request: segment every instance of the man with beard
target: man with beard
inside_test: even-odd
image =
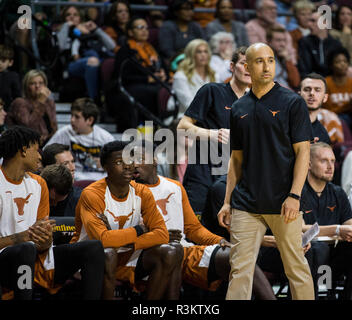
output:
[[[324,77],[316,73],[310,73],[302,80],[299,93],[305,101],[308,107],[309,115],[312,125],[314,140],[314,142],[324,142],[328,144],[331,144],[330,138],[327,131],[318,119],[318,115],[322,104],[326,102],[328,98],[326,81]]]
[[[303,231],[307,230],[317,221],[321,229],[318,236],[336,237],[342,241],[334,245],[319,241],[312,241],[311,249],[307,255],[307,258],[310,265],[317,296],[318,267],[322,265],[328,265],[331,267],[333,276],[344,274],[346,278],[345,288],[343,298],[348,300],[352,299],[352,246],[350,242],[352,241],[352,211],[347,196],[341,187],[331,183],[334,173],[335,156],[330,145],[322,142],[311,145],[310,162],[308,176],[302,192],[301,209],[304,213]]]

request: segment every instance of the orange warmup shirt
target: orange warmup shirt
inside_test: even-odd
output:
[[[149,248],[153,246],[169,242],[169,236],[164,221],[157,207],[153,196],[151,192],[146,186],[134,182],[130,182],[130,190],[128,194],[124,199],[120,199],[111,194],[105,179],[101,179],[93,183],[84,189],[78,202],[76,209],[76,216],[75,220],[76,230],[75,234],[71,242],[81,241],[89,239],[93,239],[100,240],[105,248],[118,248],[118,252],[124,252],[131,249],[127,247],[123,247],[129,244],[134,244],[134,250]],[[149,231],[138,237],[134,225],[143,224],[147,227]],[[104,213],[108,220],[112,230],[108,230],[103,221],[96,215],[101,213]]]
[[[352,107],[351,103],[352,99],[352,78],[347,78],[346,84],[339,86],[336,85],[331,76],[327,76],[326,79],[328,90],[327,92],[329,95],[327,102],[324,105],[325,108],[338,114],[341,113],[349,113],[352,111]]]

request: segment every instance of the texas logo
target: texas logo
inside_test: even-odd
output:
[[[18,213],[21,217],[24,213],[24,207],[29,201],[30,196],[31,198],[32,193],[30,193],[26,198],[22,198],[18,197],[13,199],[16,205],[18,210]]]
[[[274,118],[280,111],[281,110],[273,111],[269,109],[269,110],[272,114]]]
[[[332,207],[327,206],[328,209],[333,213],[336,207],[336,205],[334,206],[330,206]]]
[[[168,213],[166,209],[166,204],[169,203],[169,199],[174,193],[175,192],[171,193],[167,196],[167,198],[157,200],[156,203],[157,205],[160,209],[163,215],[166,216]]]
[[[107,209],[106,211],[111,215],[113,216],[114,220],[114,222],[119,222],[119,229],[123,229],[124,226],[127,221],[132,214],[133,214],[134,210],[134,208],[131,213],[126,216],[115,216],[111,211]]]

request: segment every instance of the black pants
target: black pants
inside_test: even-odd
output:
[[[23,243],[7,247],[0,254],[0,285],[9,289],[14,290],[14,299],[23,300],[31,300],[32,296],[34,273],[34,269],[36,258],[37,253],[36,248],[34,244],[30,242]],[[24,287],[20,288],[19,286],[21,282],[19,279],[21,276],[25,276],[25,271],[20,269],[19,270],[20,266],[28,266],[31,271],[30,278],[31,276],[31,283],[26,282]],[[0,297],[1,300],[1,294]]]
[[[342,275],[346,275],[346,280],[344,288],[343,297],[341,298],[351,300],[352,298],[352,291],[351,287],[352,275],[352,244],[344,241],[338,243],[336,247],[332,244],[328,244],[323,242],[319,242],[313,241],[311,250],[308,251],[306,256],[311,269],[311,271],[315,287],[317,290],[317,283],[320,277],[324,273],[318,273],[319,266],[325,265],[330,266],[332,273],[332,281],[336,280]]]
[[[191,206],[194,211],[202,213],[204,210],[209,191],[213,184],[220,176],[211,174],[211,167],[207,164],[188,164],[186,170],[183,181],[183,185],[187,193],[189,200]]]
[[[105,255],[103,247],[100,241],[96,240],[89,240],[71,244],[65,244],[54,247],[55,274],[54,281],[55,283],[62,284],[77,271],[81,269],[82,283],[82,299],[96,300],[101,298],[104,274]]]

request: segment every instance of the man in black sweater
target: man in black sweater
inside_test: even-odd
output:
[[[328,75],[329,69],[326,60],[327,56],[331,50],[342,46],[340,42],[332,37],[328,33],[328,29],[324,29],[319,27],[319,19],[321,15],[318,11],[312,14],[310,23],[309,27],[311,31],[310,35],[306,36],[299,40],[299,46],[298,53],[299,57],[298,62],[298,67],[300,74],[302,78],[311,72],[315,72],[320,74],[324,77]]]

